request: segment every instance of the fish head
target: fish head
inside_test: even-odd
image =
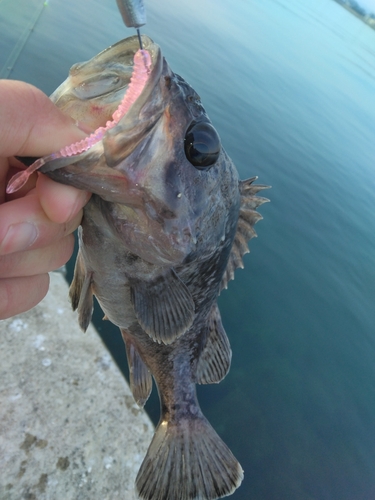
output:
[[[159,47],[147,37],[143,36],[143,45],[150,55],[152,61],[148,78],[142,92],[116,126],[107,130],[101,140],[88,150],[68,158],[60,158],[47,163],[41,170],[54,179],[96,193],[101,198],[91,204],[91,217],[95,218],[95,209],[104,215],[114,237],[120,240],[130,252],[153,264],[177,265],[193,259],[205,259],[218,249],[228,238],[229,233],[233,233],[239,210],[239,189],[236,169],[222,147],[219,136],[209,119],[196,92],[180,77],[173,72],[162,55]],[[108,48],[90,61],[73,66],[68,79],[50,97],[63,111],[90,128],[102,126],[109,120],[121,101],[129,83],[135,53],[138,48],[136,36]]]

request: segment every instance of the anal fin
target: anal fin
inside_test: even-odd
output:
[[[156,342],[166,344],[170,344],[187,331],[193,323],[195,307],[193,299],[189,290],[186,285],[182,282],[173,269],[167,269],[151,280],[137,281],[132,283],[131,288],[131,298],[137,318],[143,330]]]
[[[148,399],[152,389],[152,377],[150,372],[141,357],[129,334],[124,329],[120,329],[125,343],[129,369],[129,383],[134,399],[138,406],[142,408]]]
[[[200,356],[197,367],[196,378],[198,384],[206,384],[219,383],[227,374],[230,368],[232,354],[229,341],[222,323],[219,309],[216,302],[212,307],[208,317],[208,332],[206,344]]]

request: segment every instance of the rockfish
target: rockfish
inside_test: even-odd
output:
[[[254,224],[262,218],[255,209],[267,200],[255,195],[267,186],[253,184],[256,178],[240,181],[235,167],[223,148],[218,134],[209,119],[196,92],[179,76],[170,69],[158,46],[143,35],[144,51],[139,51],[137,37],[131,37],[110,47],[87,62],[74,65],[67,80],[50,97],[61,110],[94,131],[87,139],[39,161],[38,167],[53,179],[94,193],[85,209],[79,233],[79,249],[70,295],[73,308],[78,310],[80,325],[84,331],[90,322],[95,294],[107,318],[120,328],[125,343],[130,375],[130,387],[136,402],[142,407],[149,396],[154,378],[160,395],[161,418],[136,480],[136,487],[140,498],[150,500],[210,500],[229,495],[241,484],[243,472],[239,463],[203,415],[196,397],[196,384],[218,383],[227,375],[231,360],[231,351],[217,304],[217,296],[233,277],[235,269],[243,266],[242,256],[248,252],[247,241],[255,235]]]

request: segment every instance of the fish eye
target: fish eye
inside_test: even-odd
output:
[[[193,122],[189,127],[186,133],[184,141],[184,148],[186,157],[190,163],[198,169],[202,170],[213,165],[217,160],[220,154],[221,144],[218,134],[213,126],[207,122]]]

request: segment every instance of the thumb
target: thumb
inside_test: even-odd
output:
[[[7,157],[18,155],[23,156],[43,156],[54,152],[69,144],[86,137],[85,133],[76,126],[72,118],[63,114],[42,91],[31,85],[20,81],[0,80],[0,135],[1,139],[0,146],[0,156]]]

